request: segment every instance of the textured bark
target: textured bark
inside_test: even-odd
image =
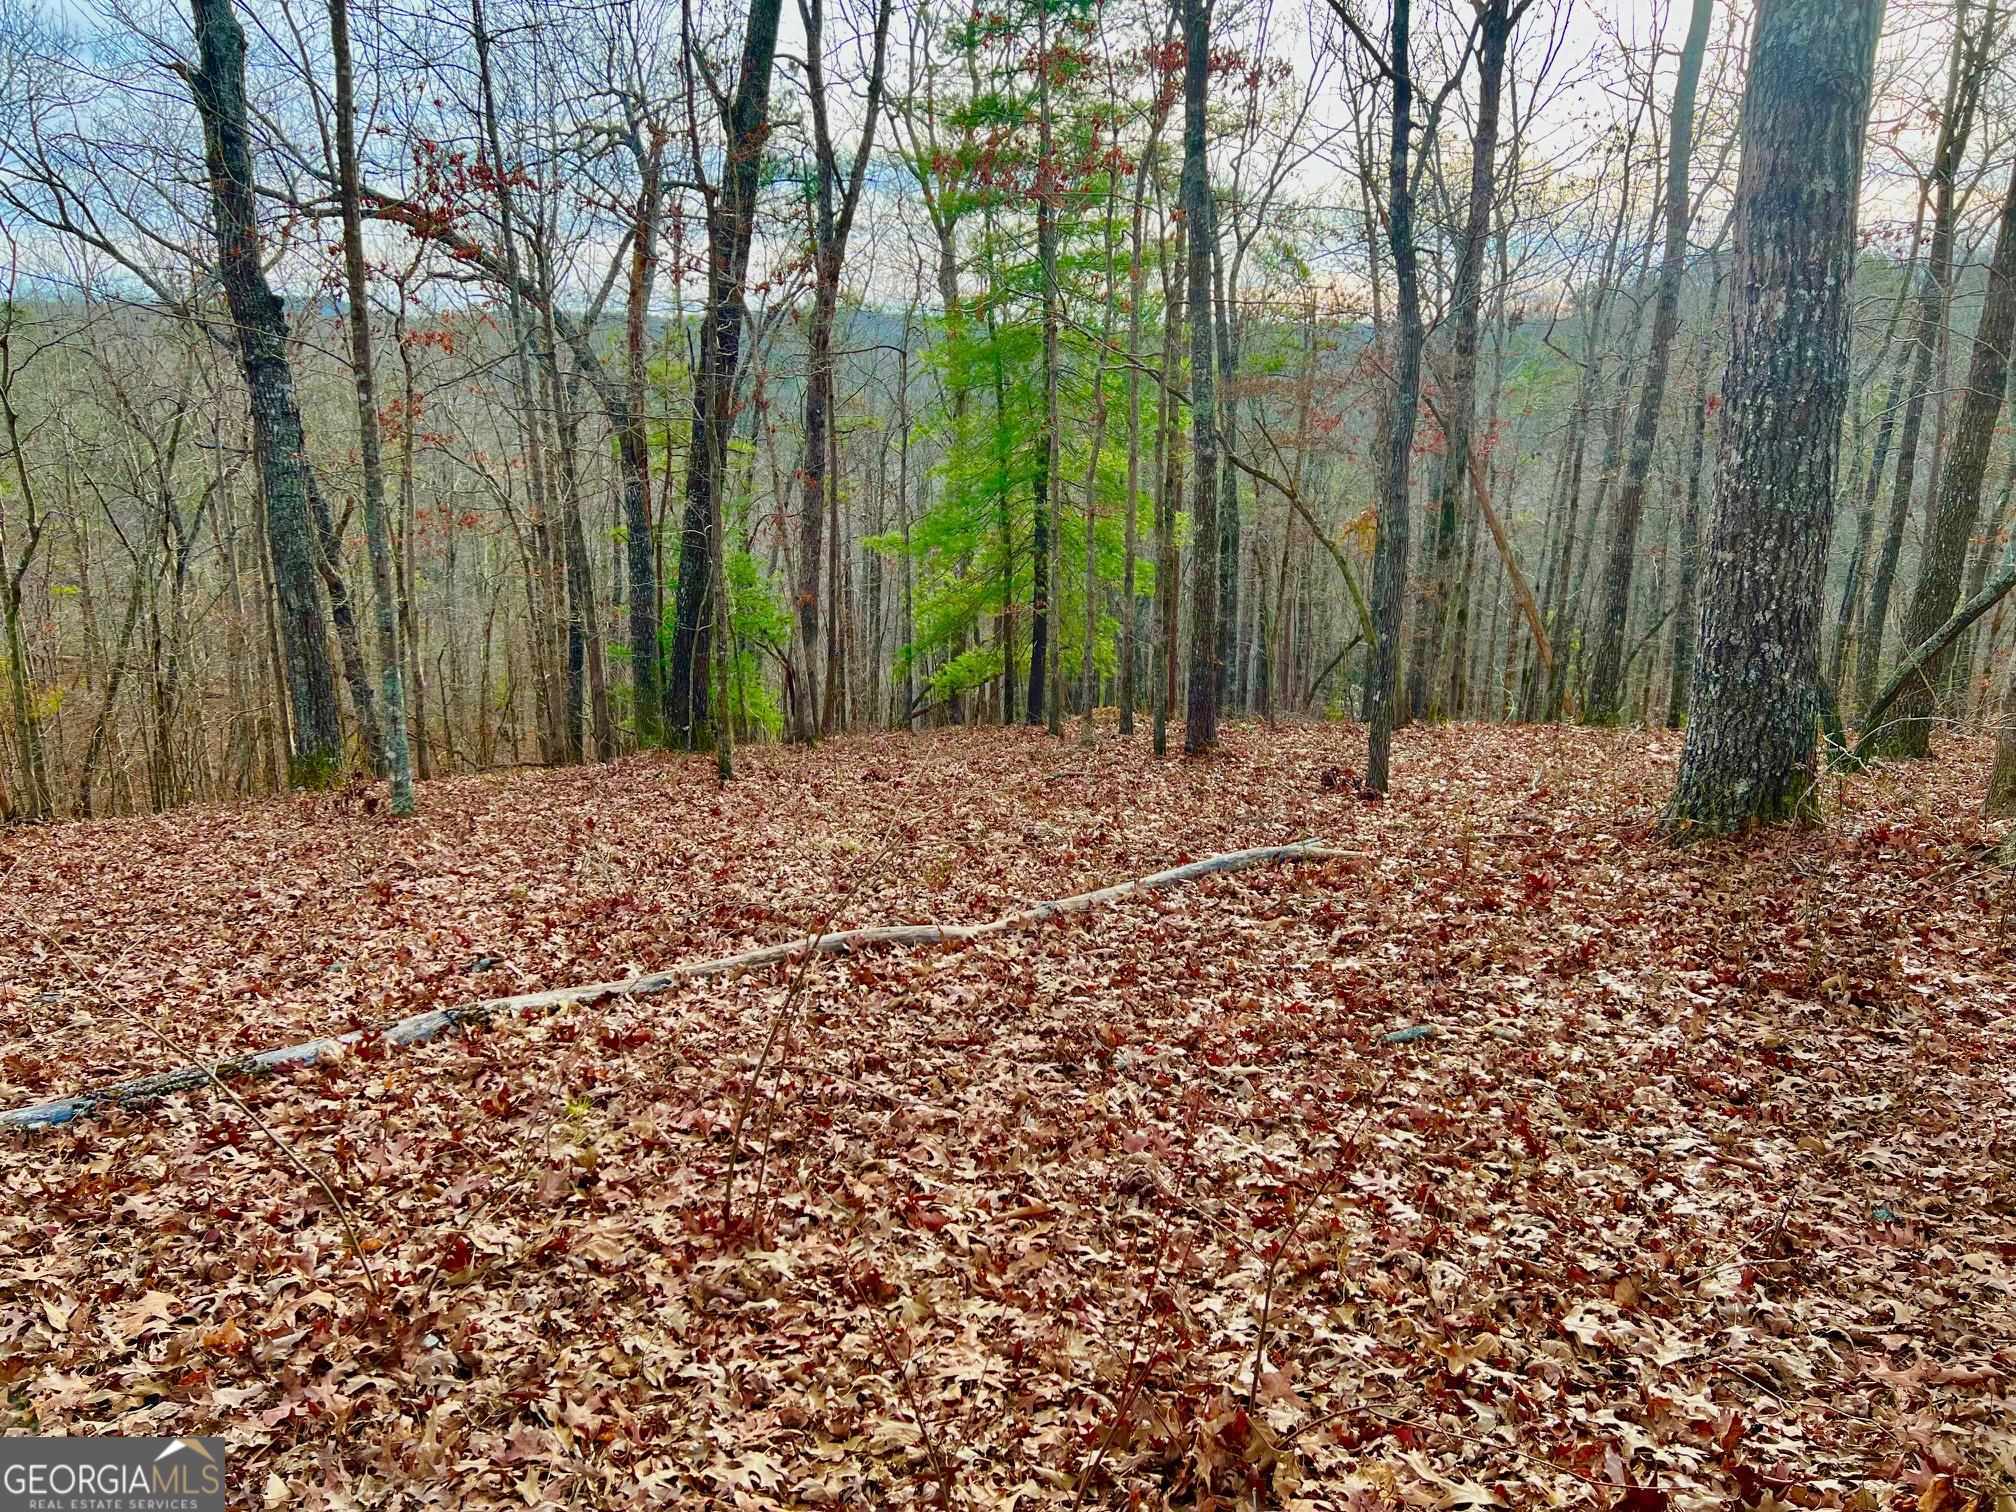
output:
[[[261,260],[244,74],[245,36],[229,0],[190,0],[200,62],[187,77],[202,123],[219,262],[218,271],[232,318],[241,369],[249,394],[254,440],[261,472],[293,736],[289,778],[296,786],[327,783],[340,763],[342,731],[318,582],[318,547],[311,528],[309,472],[281,302],[268,283]]]
[[[1696,596],[1700,556],[1700,507],[1708,425],[1708,391],[1712,342],[1724,279],[1719,265],[1713,280],[1708,315],[1700,337],[1693,402],[1693,420],[1685,493],[1679,524],[1676,601],[1674,607],[1667,727],[1678,730],[1686,720],[1696,634]]]
[[[1694,0],[1671,110],[1667,172],[1665,240],[1644,377],[1615,512],[1604,589],[1604,602],[1585,713],[1590,723],[1615,723],[1622,711],[1627,622],[1637,553],[1637,539],[1679,315],[1679,298],[1685,263],[1690,212],[1689,175],[1696,90],[1712,17],[1712,0]]]
[[[769,133],[769,101],[782,0],[751,0],[735,92],[727,117],[727,138],[721,176],[707,214],[708,296],[703,318],[700,361],[694,374],[693,432],[683,505],[675,633],[667,696],[668,720],[688,747],[706,738],[709,716],[708,660],[713,648],[710,562],[720,523],[720,499],[745,331],[747,280],[763,154]]]
[[[346,0],[329,0],[334,76],[334,109],[352,373],[359,425],[367,542],[372,574],[380,686],[384,705],[386,761],[391,790],[391,810],[396,817],[411,817],[416,806],[397,614],[398,597],[394,579],[370,327],[355,139],[356,108]]]
[[[1676,832],[1724,832],[1808,813],[1814,788],[1816,731],[1825,693],[1819,681],[1819,625],[1840,425],[1848,389],[1849,285],[1856,254],[1856,203],[1883,0],[1764,0],[1759,10],[1742,113],[1743,153],[1735,206],[1736,263],[1731,310],[1732,340],[1703,605],[1690,696],[1692,714],[1666,823]]]
[[[1906,643],[1919,646],[1933,635],[1958,602],[1969,543],[1979,517],[1983,482],[2008,380],[2011,337],[2016,334],[2016,170],[2012,172],[2002,205],[1984,305],[1974,337],[1968,382],[1948,455],[1938,477],[1938,506],[1905,620]],[[1915,757],[1928,756],[1936,689],[1945,677],[1950,645],[1927,657],[1893,703],[1890,726],[1878,734],[1876,748],[1886,754]]]
[[[1389,175],[1388,239],[1395,273],[1397,331],[1389,429],[1380,458],[1384,476],[1371,601],[1377,635],[1367,687],[1368,756],[1365,783],[1370,790],[1384,794],[1389,786],[1390,748],[1399,695],[1399,656],[1407,572],[1410,511],[1409,474],[1419,402],[1424,329],[1420,304],[1417,250],[1414,235],[1410,153],[1413,95],[1409,46],[1410,0],[1394,0],[1392,15],[1392,127]]]
[[[1220,577],[1217,548],[1219,529],[1217,499],[1219,466],[1214,381],[1213,251],[1216,243],[1215,208],[1208,178],[1206,96],[1210,60],[1209,11],[1205,0],[1183,0],[1186,51],[1184,155],[1182,193],[1188,228],[1188,284],[1192,369],[1189,393],[1192,434],[1193,481],[1190,634],[1191,658],[1188,679],[1185,754],[1199,755],[1215,749],[1221,672],[1218,621]]]

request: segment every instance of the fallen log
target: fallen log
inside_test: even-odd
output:
[[[216,1063],[189,1066],[66,1098],[0,1113],[0,1128],[32,1129],[59,1126],[106,1106],[144,1102],[211,1083],[213,1078],[263,1074],[286,1066],[309,1065],[374,1037],[390,1048],[424,1043],[458,1026],[527,1010],[549,1011],[613,997],[641,997],[663,992],[688,981],[738,972],[811,954],[821,956],[848,954],[865,947],[905,947],[976,940],[1060,916],[1086,911],[1137,892],[1155,890],[1273,862],[1323,861],[1357,854],[1325,848],[1313,840],[1224,853],[1071,897],[1048,901],[975,925],[883,925],[811,935],[731,955],[687,963],[642,976],[493,999],[415,1014],[382,1029],[363,1029]]]

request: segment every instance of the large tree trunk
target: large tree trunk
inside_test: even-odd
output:
[[[1690,697],[1691,716],[1667,823],[1675,832],[1725,832],[1809,812],[1815,783],[1816,726],[1824,703],[1819,678],[1819,624],[1840,425],[1848,387],[1849,285],[1855,263],[1857,198],[1883,0],[1763,0],[1758,15],[1742,115],[1743,155],[1736,202],[1737,251],[1731,311],[1732,340],[1703,609]]]
[[[1689,180],[1695,95],[1712,17],[1712,0],[1694,0],[1671,111],[1667,174],[1665,240],[1646,366],[1614,519],[1602,614],[1585,715],[1589,723],[1613,723],[1620,717],[1623,694],[1627,624],[1640,523],[1675,335],[1679,325],[1679,299],[1685,263],[1690,212]]]
[[[1979,516],[1982,486],[2008,379],[2010,339],[2016,332],[2016,170],[2012,173],[2002,206],[1984,306],[1974,338],[1968,383],[1950,450],[1938,479],[1938,508],[1905,620],[1905,643],[1918,646],[1934,633],[1957,603],[1966,564],[1967,548]],[[1893,702],[1890,727],[1878,734],[1876,748],[1887,754],[1916,757],[1928,756],[1935,691],[1943,679],[1951,650],[1948,646],[1929,657]]]
[[[1708,405],[1712,344],[1724,278],[1719,262],[1713,276],[1708,310],[1698,349],[1688,468],[1678,533],[1677,590],[1673,616],[1669,694],[1666,722],[1669,728],[1680,729],[1686,719],[1696,637],[1696,593],[1700,562],[1700,506],[1708,424]]]
[[[230,0],[191,0],[199,63],[187,77],[202,122],[221,281],[231,315],[252,417],[255,450],[261,469],[294,739],[288,777],[293,785],[320,785],[332,780],[341,759],[341,725],[318,582],[318,546],[311,529],[309,476],[303,428],[287,351],[283,310],[264,273],[255,204],[244,68],[245,38]]]
[[[703,321],[700,361],[694,376],[693,429],[682,516],[675,634],[668,686],[667,716],[688,748],[707,738],[709,717],[708,657],[713,653],[711,588],[714,539],[720,528],[720,496],[734,411],[746,314],[746,284],[764,149],[769,133],[769,100],[782,0],[751,0],[735,94],[727,118],[728,137],[719,184],[708,216],[708,299]]]

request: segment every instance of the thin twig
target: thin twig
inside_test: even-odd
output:
[[[722,1223],[725,1231],[732,1219],[734,1188],[738,1167],[742,1129],[779,1037],[793,1016],[795,1005],[813,961],[819,956],[819,944],[830,932],[833,921],[870,876],[877,875],[901,838],[894,834],[870,866],[856,870],[847,888],[834,900],[816,932],[808,939],[784,998],[773,1017],[762,1050],[745,1086],[731,1130],[729,1161],[722,1206]],[[759,1216],[774,1125],[777,1088],[770,1093],[759,1164],[757,1193],[751,1221]]]
[[[373,1304],[382,1303],[383,1293],[362,1242],[361,1234],[349,1208],[330,1181],[299,1154],[206,1062],[202,1063],[207,1078],[277,1147],[285,1158],[320,1189],[336,1212],[364,1274]],[[189,1059],[189,1051],[172,1036],[105,989],[103,984],[123,962],[131,947],[88,984],[85,989],[165,1045],[174,1054]],[[38,931],[63,954],[81,978],[86,968],[69,946],[38,927]]]
[[[1256,1403],[1271,1325],[1271,1309],[1280,1265],[1306,1217],[1337,1188],[1346,1169],[1344,1156],[1356,1153],[1366,1125],[1390,1086],[1396,1072],[1390,1069],[1373,1095],[1325,1181],[1296,1215],[1287,1232],[1277,1243],[1267,1265],[1262,1308],[1246,1400],[1249,1412]]]
[[[955,1501],[955,1486],[950,1466],[939,1450],[910,1378],[908,1363],[896,1357],[880,1318],[878,1304],[863,1297],[859,1289],[850,1282],[848,1288],[863,1307],[874,1330],[878,1346],[894,1370],[905,1397],[918,1424],[921,1442],[940,1484],[941,1502],[949,1508]]]

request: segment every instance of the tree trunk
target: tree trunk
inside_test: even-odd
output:
[[[2012,172],[2001,210],[1984,305],[1973,342],[1969,376],[1949,454],[1938,476],[1938,507],[1905,619],[1905,642],[1916,646],[1932,635],[1958,602],[1969,543],[1979,515],[1982,487],[2008,380],[2010,340],[2016,333],[2016,170]],[[1877,748],[1886,754],[1921,758],[1928,755],[1935,693],[1944,676],[1951,648],[1944,648],[1927,659],[1893,704],[1891,724],[1878,738]]]
[[[1987,52],[1994,28],[1992,11],[1971,39],[1966,27],[1968,0],[1959,0],[1953,60],[1933,170],[1934,226],[1914,336],[1914,358],[1911,389],[1899,431],[1897,466],[1890,514],[1858,641],[1856,705],[1865,710],[1873,697],[1880,672],[1890,602],[1916,478],[1918,453],[1934,361],[1940,348],[1951,297],[1957,216],[1957,181],[1987,74]]]
[[[823,0],[798,0],[806,37],[807,94],[814,130],[817,180],[811,212],[814,295],[807,341],[799,553],[796,604],[800,661],[800,694],[794,712],[793,739],[810,744],[816,733],[814,710],[818,703],[817,650],[829,425],[835,393],[833,336],[846,251],[869,163],[881,107],[891,0],[883,0],[877,9],[874,48],[861,141],[837,205],[834,191],[841,183],[841,170],[830,126],[823,56]]]
[[[1119,673],[1119,730],[1124,737],[1133,734],[1137,690],[1135,677],[1137,612],[1135,588],[1138,546],[1142,412],[1142,340],[1146,279],[1144,228],[1149,171],[1155,157],[1168,111],[1159,107],[1151,118],[1148,139],[1137,164],[1130,222],[1129,317],[1127,391],[1128,417],[1128,449],[1121,598]]]
[[[624,384],[614,420],[622,490],[634,723],[638,745],[648,748],[664,744],[668,719],[658,609],[659,587],[651,506],[652,491],[646,407],[647,362],[646,341],[649,305],[655,280],[664,140],[656,134],[639,144],[640,185],[633,212],[624,327]],[[701,434],[697,420],[691,438],[695,455],[700,447]]]
[[[1985,812],[1992,818],[2016,817],[2016,658],[2012,658],[2007,690],[2003,699],[1995,755],[1986,797]],[[2006,863],[2016,859],[2016,840],[2004,839],[2000,857]]]
[[[411,817],[415,801],[397,615],[398,597],[394,579],[373,363],[355,141],[356,110],[346,0],[329,0],[334,76],[334,108],[351,360],[359,425],[367,540],[373,581],[376,636],[385,724],[385,745],[393,815]]]
[[[341,727],[322,605],[318,591],[317,544],[311,531],[308,462],[281,306],[265,275],[258,230],[244,72],[245,38],[230,0],[190,0],[200,63],[186,76],[202,121],[219,266],[249,400],[262,479],[294,738],[288,780],[295,786],[325,785],[335,777],[341,758]]]
[[[547,760],[559,760],[556,711],[550,652],[553,622],[549,502],[542,430],[529,356],[534,338],[526,312],[516,225],[515,175],[505,159],[491,63],[491,41],[482,0],[470,0],[472,40],[476,56],[481,127],[493,174],[499,222],[499,238],[512,345],[510,373],[527,467],[533,537],[527,589],[531,620],[528,643],[542,754]],[[539,291],[550,308],[553,290]]]
[[[1176,395],[1181,366],[1180,347],[1188,283],[1187,228],[1178,223],[1172,256],[1165,258],[1165,312],[1161,360],[1156,451],[1158,478],[1154,523],[1156,563],[1155,664],[1153,668],[1151,694],[1154,755],[1166,757],[1168,720],[1175,698],[1179,606],[1177,549],[1173,522],[1181,507],[1183,475],[1175,425]]]
[[[1400,649],[1407,574],[1411,504],[1410,469],[1419,404],[1424,335],[1413,224],[1413,190],[1410,158],[1413,94],[1409,49],[1410,0],[1392,0],[1392,130],[1389,169],[1388,240],[1394,263],[1397,325],[1389,434],[1379,460],[1384,473],[1371,609],[1377,634],[1367,688],[1368,753],[1365,785],[1383,795],[1389,788],[1391,738],[1398,710]]]
[[[1862,485],[1862,499],[1829,664],[1828,684],[1839,691],[1843,686],[1849,653],[1857,638],[1857,615],[1861,607],[1863,585],[1869,574],[1876,504],[1895,428],[1896,415],[1913,343],[1897,348],[1886,392],[1880,404],[1873,449]],[[1912,273],[1923,234],[1926,200],[1921,194],[1910,253],[1902,266],[1899,286],[1870,377],[1871,382],[1892,350],[1896,329],[1911,293]]]
[[[769,100],[782,0],[750,0],[736,89],[728,115],[721,175],[707,218],[708,297],[703,319],[700,361],[694,374],[693,433],[683,507],[675,634],[668,686],[667,716],[689,749],[706,736],[709,714],[707,663],[712,647],[711,563],[740,363],[746,313],[746,283],[754,231],[755,205],[769,130]]]
[[[1679,298],[1685,265],[1690,210],[1689,181],[1695,96],[1713,11],[1712,0],[1694,0],[1671,109],[1667,178],[1665,240],[1645,372],[1614,519],[1602,617],[1584,717],[1590,723],[1615,723],[1621,715],[1627,626],[1639,527],[1679,315]]]
[[[1703,608],[1690,696],[1691,718],[1666,823],[1675,833],[1726,832],[1810,812],[1815,780],[1816,728],[1824,699],[1819,680],[1819,624],[1840,426],[1848,388],[1849,285],[1855,263],[1857,198],[1883,0],[1764,0],[1759,9],[1741,121],[1743,152],[1736,202],[1737,249],[1731,313],[1732,342]]]
[[[1508,39],[1514,22],[1509,0],[1485,0],[1478,22],[1479,84],[1466,221],[1449,315],[1453,326],[1451,362],[1441,407],[1445,438],[1427,572],[1408,669],[1406,692],[1409,719],[1425,719],[1438,711],[1435,690],[1438,655],[1455,586],[1453,576],[1460,507],[1470,461],[1470,438],[1475,426],[1477,360],[1484,266],[1491,226],[1497,142]]]
[[[1680,729],[1686,720],[1696,634],[1696,593],[1700,561],[1700,506],[1708,424],[1708,404],[1712,347],[1724,276],[1718,261],[1713,278],[1709,306],[1698,349],[1688,470],[1678,535],[1677,593],[1674,605],[1667,728]]]

